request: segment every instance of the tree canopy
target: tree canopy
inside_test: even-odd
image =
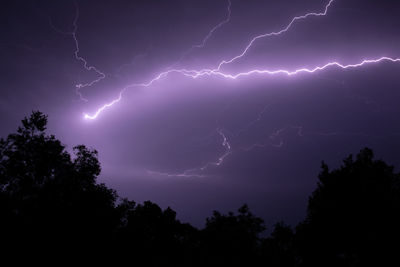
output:
[[[383,161],[375,159],[371,149],[363,149],[355,158],[350,155],[338,169],[330,170],[327,164],[323,163],[316,190],[310,196],[306,218],[294,229],[281,221],[276,224],[267,238],[264,233],[266,228],[263,219],[251,213],[247,205],[243,205],[236,213],[230,212],[226,214],[216,211],[208,218],[203,229],[197,229],[189,224],[180,222],[171,208],[162,209],[150,200],[141,204],[118,196],[116,191],[96,181],[101,170],[97,151],[81,145],[75,146],[71,155],[62,143],[53,136],[46,133],[47,116],[37,111],[28,118],[24,118],[20,127],[5,139],[0,139],[0,228],[1,242],[8,248],[0,252],[4,259],[9,251],[22,255],[34,251],[40,256],[45,251],[58,251],[73,256],[84,254],[130,261],[134,264],[147,266],[347,266],[388,265],[399,261],[396,256],[399,248],[400,228],[400,175],[394,172],[394,168]]]
[[[381,160],[375,160],[372,149],[362,149],[355,159],[351,154],[344,160],[342,166],[337,169],[330,171],[326,163],[322,163],[322,170],[319,176],[318,186],[309,199],[307,219],[299,227],[298,236],[302,235],[304,257],[308,264],[331,266],[353,266],[358,264],[365,265],[372,263],[381,264],[390,258],[398,247],[392,245],[398,242],[400,235],[400,175],[394,172],[394,168]]]

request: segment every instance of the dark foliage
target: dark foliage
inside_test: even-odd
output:
[[[275,224],[274,228],[269,238],[264,239],[262,245],[262,252],[263,257],[262,262],[265,263],[265,266],[297,266],[298,260],[295,253],[295,234],[290,226],[286,225],[282,222],[278,222],[280,223]]]
[[[44,133],[47,120],[46,116],[38,112],[33,112],[29,119],[25,118],[16,134],[9,135],[7,139],[0,141],[0,212],[2,216],[0,223],[0,229],[3,241],[7,242],[9,248],[14,246],[19,248],[23,247],[29,250],[33,249],[37,250],[65,245],[73,244],[72,248],[78,251],[82,248],[110,241],[112,232],[119,223],[119,215],[115,209],[117,197],[116,192],[108,188],[103,184],[96,184],[96,178],[100,171],[100,165],[97,159],[97,152],[89,150],[84,146],[78,146],[74,148],[74,159],[65,151],[65,147],[53,136],[49,136]]]
[[[265,229],[263,220],[255,216],[251,213],[245,204],[238,211],[237,215],[231,212],[226,215],[214,211],[213,216],[207,220],[205,229],[201,231],[201,244],[202,266],[209,266],[215,264],[219,265],[240,266],[250,265],[258,261],[260,257],[259,249],[261,240],[259,236]]]
[[[0,140],[0,232],[2,247],[0,254],[4,260],[11,255],[24,257],[30,253],[45,258],[56,255],[61,259],[83,256],[94,261],[110,260],[117,261],[123,260],[138,266],[345,266],[394,265],[398,260],[396,256],[399,249],[400,227],[400,176],[383,161],[374,160],[372,150],[363,149],[355,159],[348,157],[340,168],[332,171],[323,163],[318,185],[309,200],[308,213],[305,220],[297,226],[296,231],[282,222],[276,224],[269,238],[261,237],[265,227],[262,219],[252,214],[246,204],[235,213],[222,214],[216,211],[207,219],[205,229],[199,230],[176,219],[176,213],[170,208],[163,210],[156,204],[149,201],[140,204],[118,197],[115,191],[96,181],[101,169],[96,152],[81,145],[74,148],[74,155],[70,155],[62,144],[54,136],[46,134],[47,117],[39,112],[33,112],[30,118],[25,118],[16,133]]]
[[[325,163],[322,164],[322,170],[320,174],[318,187],[313,193],[309,200],[307,220],[298,227],[298,237],[305,266],[356,266],[379,265],[399,260],[395,256],[400,247],[398,241],[400,237],[400,175],[393,172],[393,167],[380,160],[374,160],[373,152],[369,149],[364,149],[357,156],[355,160],[350,155],[339,169],[331,171]]]

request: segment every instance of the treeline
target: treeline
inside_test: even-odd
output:
[[[137,266],[381,266],[394,266],[399,263],[400,233],[400,175],[390,166],[380,160],[375,160],[371,149],[364,149],[354,158],[350,155],[339,169],[331,170],[323,163],[317,187],[310,197],[306,218],[297,226],[293,228],[281,222],[275,225],[270,236],[266,238],[262,235],[266,228],[262,219],[252,214],[247,206],[243,206],[235,213],[222,214],[216,211],[208,218],[202,230],[176,220],[176,213],[170,208],[163,210],[156,204],[149,201],[142,204],[119,198],[115,191],[95,181],[101,170],[96,151],[80,146],[74,147],[74,154],[70,155],[60,141],[46,133],[47,117],[39,112],[33,112],[29,118],[24,118],[17,132],[0,141],[0,235],[2,246],[0,253],[1,258],[31,255],[44,258],[57,255],[58,259],[83,257],[97,262],[103,260],[126,261],[126,265]]]

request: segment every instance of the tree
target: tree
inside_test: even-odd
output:
[[[394,172],[394,168],[379,160],[375,160],[372,150],[366,148],[361,151],[354,160],[351,155],[345,159],[343,165],[338,169],[330,171],[327,165],[323,162],[318,185],[309,200],[307,218],[298,228],[299,247],[302,251],[304,266],[364,266],[372,264],[380,265],[387,261],[394,260],[399,248],[398,241],[400,237],[400,175]]]
[[[207,219],[206,226],[201,234],[201,255],[204,262],[205,266],[252,266],[260,259],[260,247],[261,239],[260,234],[265,230],[264,221],[251,213],[247,205],[243,205],[238,211],[237,215],[232,212],[226,214],[222,214],[218,211],[214,211],[213,216]]]
[[[285,267],[292,266],[296,266],[297,262],[296,252],[295,245],[295,234],[290,226],[282,222],[279,222],[274,225],[274,229],[269,237],[263,240],[262,244],[263,258],[263,263],[267,266]]]
[[[15,134],[11,134],[5,139],[0,139],[0,212],[1,216],[0,229],[3,240],[19,245],[23,244],[28,248],[39,248],[44,244],[61,245],[67,245],[72,244],[74,248],[91,246],[109,241],[113,230],[119,222],[119,214],[115,208],[117,197],[116,192],[108,188],[103,184],[99,184],[95,181],[100,172],[100,165],[97,158],[97,151],[88,149],[82,145],[75,147],[73,158],[66,150],[64,145],[52,135],[46,135],[47,116],[39,112],[32,112],[31,117],[22,119],[22,124]]]
[[[169,208],[163,210],[156,204],[146,200],[144,203],[135,206],[128,210],[124,227],[120,228],[117,238],[119,243],[118,250],[126,255],[135,254],[135,260],[149,266],[191,266],[192,260],[194,239],[197,233],[197,229],[188,224],[184,224],[176,219],[176,212]]]
[[[237,213],[230,212],[225,214],[216,211],[207,219],[205,228],[201,230],[180,222],[171,208],[161,209],[157,204],[147,201],[142,204],[119,198],[115,191],[96,181],[101,170],[96,151],[81,145],[74,148],[72,156],[67,152],[65,146],[52,135],[46,133],[47,117],[39,112],[33,112],[29,118],[24,118],[17,132],[0,141],[0,239],[3,245],[0,254],[4,260],[10,250],[21,254],[34,251],[37,255],[48,255],[55,252],[74,257],[82,254],[98,262],[108,255],[114,260],[131,260],[134,264],[146,266],[345,266],[393,265],[400,262],[396,257],[400,244],[400,174],[395,173],[393,167],[380,160],[375,160],[371,149],[363,149],[354,160],[351,155],[345,159],[341,167],[332,171],[323,163],[317,188],[310,197],[306,219],[294,230],[283,223],[276,224],[270,237],[264,239],[261,235],[265,229],[264,221],[251,213],[247,205],[242,206]]]

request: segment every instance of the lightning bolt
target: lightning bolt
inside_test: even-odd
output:
[[[378,63],[383,61],[396,62],[400,62],[400,58],[382,57],[375,59],[366,59],[358,63],[352,64],[343,64],[339,62],[330,62],[325,64],[321,66],[317,66],[313,68],[303,68],[292,70],[280,69],[274,70],[270,70],[256,69],[245,72],[241,72],[234,74],[225,73],[221,71],[211,70],[204,70],[198,71],[194,70],[178,69],[180,70],[175,69],[164,72],[160,74],[153,79],[146,83],[137,84],[133,84],[126,87],[122,89],[120,93],[118,98],[106,104],[101,107],[92,115],[85,113],[83,118],[94,120],[99,116],[101,112],[117,103],[122,99],[122,95],[127,89],[140,86],[143,87],[149,87],[155,82],[168,75],[172,73],[178,73],[188,77],[194,78],[198,78],[202,76],[220,76],[224,78],[236,80],[237,79],[244,76],[248,76],[256,74],[273,75],[283,74],[284,75],[291,76],[296,75],[302,73],[314,73],[318,71],[321,71],[334,66],[343,69],[357,68],[363,66],[367,64]]]
[[[212,36],[214,32],[230,21],[231,17],[231,4],[232,6],[231,0],[228,0],[228,8],[227,6],[228,13],[227,18],[212,28],[209,32],[205,37],[201,43],[196,45],[192,46],[192,48],[203,48],[206,44],[206,43]]]
[[[243,128],[238,131],[235,135],[235,137],[237,137],[241,135],[241,134],[245,132],[254,125],[259,122],[260,122],[267,110],[268,110],[269,106],[270,105],[266,105],[261,111],[255,119],[249,123]]]
[[[199,169],[202,171],[203,171],[210,167],[211,166],[219,166],[223,163],[225,158],[229,155],[231,154],[231,150],[232,148],[226,136],[221,129],[218,129],[217,131],[220,136],[221,136],[223,140],[222,145],[225,149],[226,150],[225,153],[218,158],[218,161],[208,163]]]
[[[285,132],[293,129],[297,131],[297,135],[301,137],[303,137],[304,136],[303,131],[303,127],[301,126],[286,126],[271,133],[268,137],[268,141],[267,141],[263,143],[255,143],[249,146],[240,148],[238,149],[247,152],[253,150],[257,148],[265,148],[269,146],[275,147],[276,148],[280,148],[284,145],[284,141],[283,140],[280,136]],[[277,140],[279,140],[278,144]]]
[[[228,23],[230,21],[231,17],[231,7],[232,5],[231,0],[228,0],[227,13],[227,17],[212,28],[200,43],[193,45],[186,51],[182,53],[178,61],[173,64],[166,69],[170,69],[173,68],[177,65],[184,59],[194,51],[194,50],[204,48],[208,40],[211,38],[215,31],[216,31],[224,25]]]
[[[271,147],[280,148],[284,145],[284,141],[282,137],[280,137],[282,133],[292,130],[296,131],[297,136],[302,137],[311,136],[332,137],[336,137],[345,136],[343,137],[353,136],[377,139],[382,139],[395,136],[399,136],[400,134],[396,132],[384,135],[370,134],[362,132],[355,132],[335,131],[331,132],[311,131],[305,131],[303,126],[297,126],[289,125],[275,131],[268,136],[268,141],[261,143],[255,143],[249,146],[245,147],[241,147],[237,150],[239,150],[247,152],[256,149],[262,149],[271,146]],[[276,143],[278,139],[280,143]]]
[[[242,53],[234,57],[229,60],[224,60],[218,65],[217,70],[220,70],[223,65],[232,63],[237,60],[245,56],[251,47],[257,40],[268,37],[277,36],[287,32],[297,21],[303,20],[313,16],[317,17],[319,16],[323,16],[327,15],[328,10],[331,5],[334,1],[335,0],[330,0],[326,6],[325,7],[324,11],[320,13],[315,13],[315,12],[304,14],[306,15],[298,16],[294,17],[287,26],[282,29],[278,31],[261,34],[251,39],[251,40],[242,52]]]
[[[222,131],[220,127],[215,130],[222,138],[222,145],[225,149],[225,152],[219,156],[218,160],[209,162],[200,167],[189,169],[178,173],[174,173],[151,171],[146,172],[151,175],[171,177],[192,178],[203,178],[211,176],[205,172],[213,167],[221,166],[227,159],[227,157],[234,153],[243,152],[249,152],[258,149],[263,149],[270,147],[277,149],[282,148],[285,144],[283,134],[285,133],[294,131],[297,136],[301,138],[308,136],[334,137],[343,136],[354,136],[379,139],[400,135],[400,133],[392,133],[388,135],[373,135],[361,132],[346,132],[336,131],[332,132],[310,131],[306,131],[303,126],[295,125],[289,125],[279,128],[271,132],[267,137],[265,141],[251,144],[252,145],[242,146],[238,147],[234,150],[226,134],[227,130]],[[262,109],[254,119],[243,128],[235,133],[229,133],[232,137],[237,138],[243,133],[250,130],[250,128],[261,121],[264,115],[270,106],[268,105]]]
[[[94,115],[84,114],[84,118],[93,120],[97,118],[99,114],[105,110],[106,109],[112,106],[122,100],[122,94],[130,87],[126,87],[119,93],[119,97],[108,103],[103,105],[103,106],[98,109]]]
[[[80,49],[78,40],[77,35],[78,27],[77,23],[79,18],[79,9],[78,5],[76,1],[74,1],[75,9],[76,10],[75,17],[73,23],[73,29],[71,33],[75,46],[74,56],[76,60],[82,63],[84,68],[88,71],[93,71],[97,74],[98,78],[86,83],[80,83],[76,85],[76,94],[81,98],[79,99],[85,102],[89,102],[88,101],[82,94],[81,89],[86,88],[84,87],[89,87],[99,82],[107,76],[104,73],[94,66],[90,65],[89,64],[87,60],[81,56],[80,55]]]
[[[223,164],[224,160],[232,153],[232,148],[230,142],[229,142],[227,137],[222,130],[223,129],[217,129],[217,133],[222,137],[222,143],[221,145],[225,148],[225,152],[221,155],[220,155],[216,161],[208,162],[202,166],[200,167],[189,169],[184,171],[180,173],[174,173],[160,172],[148,170],[147,173],[151,175],[155,175],[171,177],[184,177],[188,178],[191,177],[195,177],[200,178],[207,177],[207,175],[202,173],[212,167],[217,167]]]
[[[235,80],[242,77],[254,75],[283,75],[292,76],[304,73],[313,73],[324,70],[331,67],[336,67],[340,69],[344,69],[357,68],[369,64],[377,63],[385,61],[390,62],[400,62],[400,58],[384,57],[369,59],[365,59],[360,62],[349,64],[345,64],[335,61],[316,66],[313,68],[301,68],[292,70],[286,69],[252,69],[244,72],[232,73],[228,73],[221,70],[222,66],[232,63],[245,56],[255,42],[260,39],[280,35],[290,30],[296,22],[312,17],[326,16],[334,0],[330,0],[325,6],[323,12],[318,13],[314,12],[308,13],[304,15],[295,17],[284,27],[281,30],[258,35],[251,39],[249,43],[241,53],[234,57],[228,60],[223,60],[218,64],[216,68],[212,69],[191,70],[187,69],[170,69],[160,73],[150,80],[144,83],[132,84],[125,87],[121,90],[118,97],[110,102],[103,105],[92,115],[85,113],[83,118],[92,120],[96,119],[102,112],[122,100],[122,95],[127,89],[135,87],[147,87],[173,73],[179,74],[194,79],[202,77],[217,76],[227,79]],[[215,30],[210,32],[211,35]]]

